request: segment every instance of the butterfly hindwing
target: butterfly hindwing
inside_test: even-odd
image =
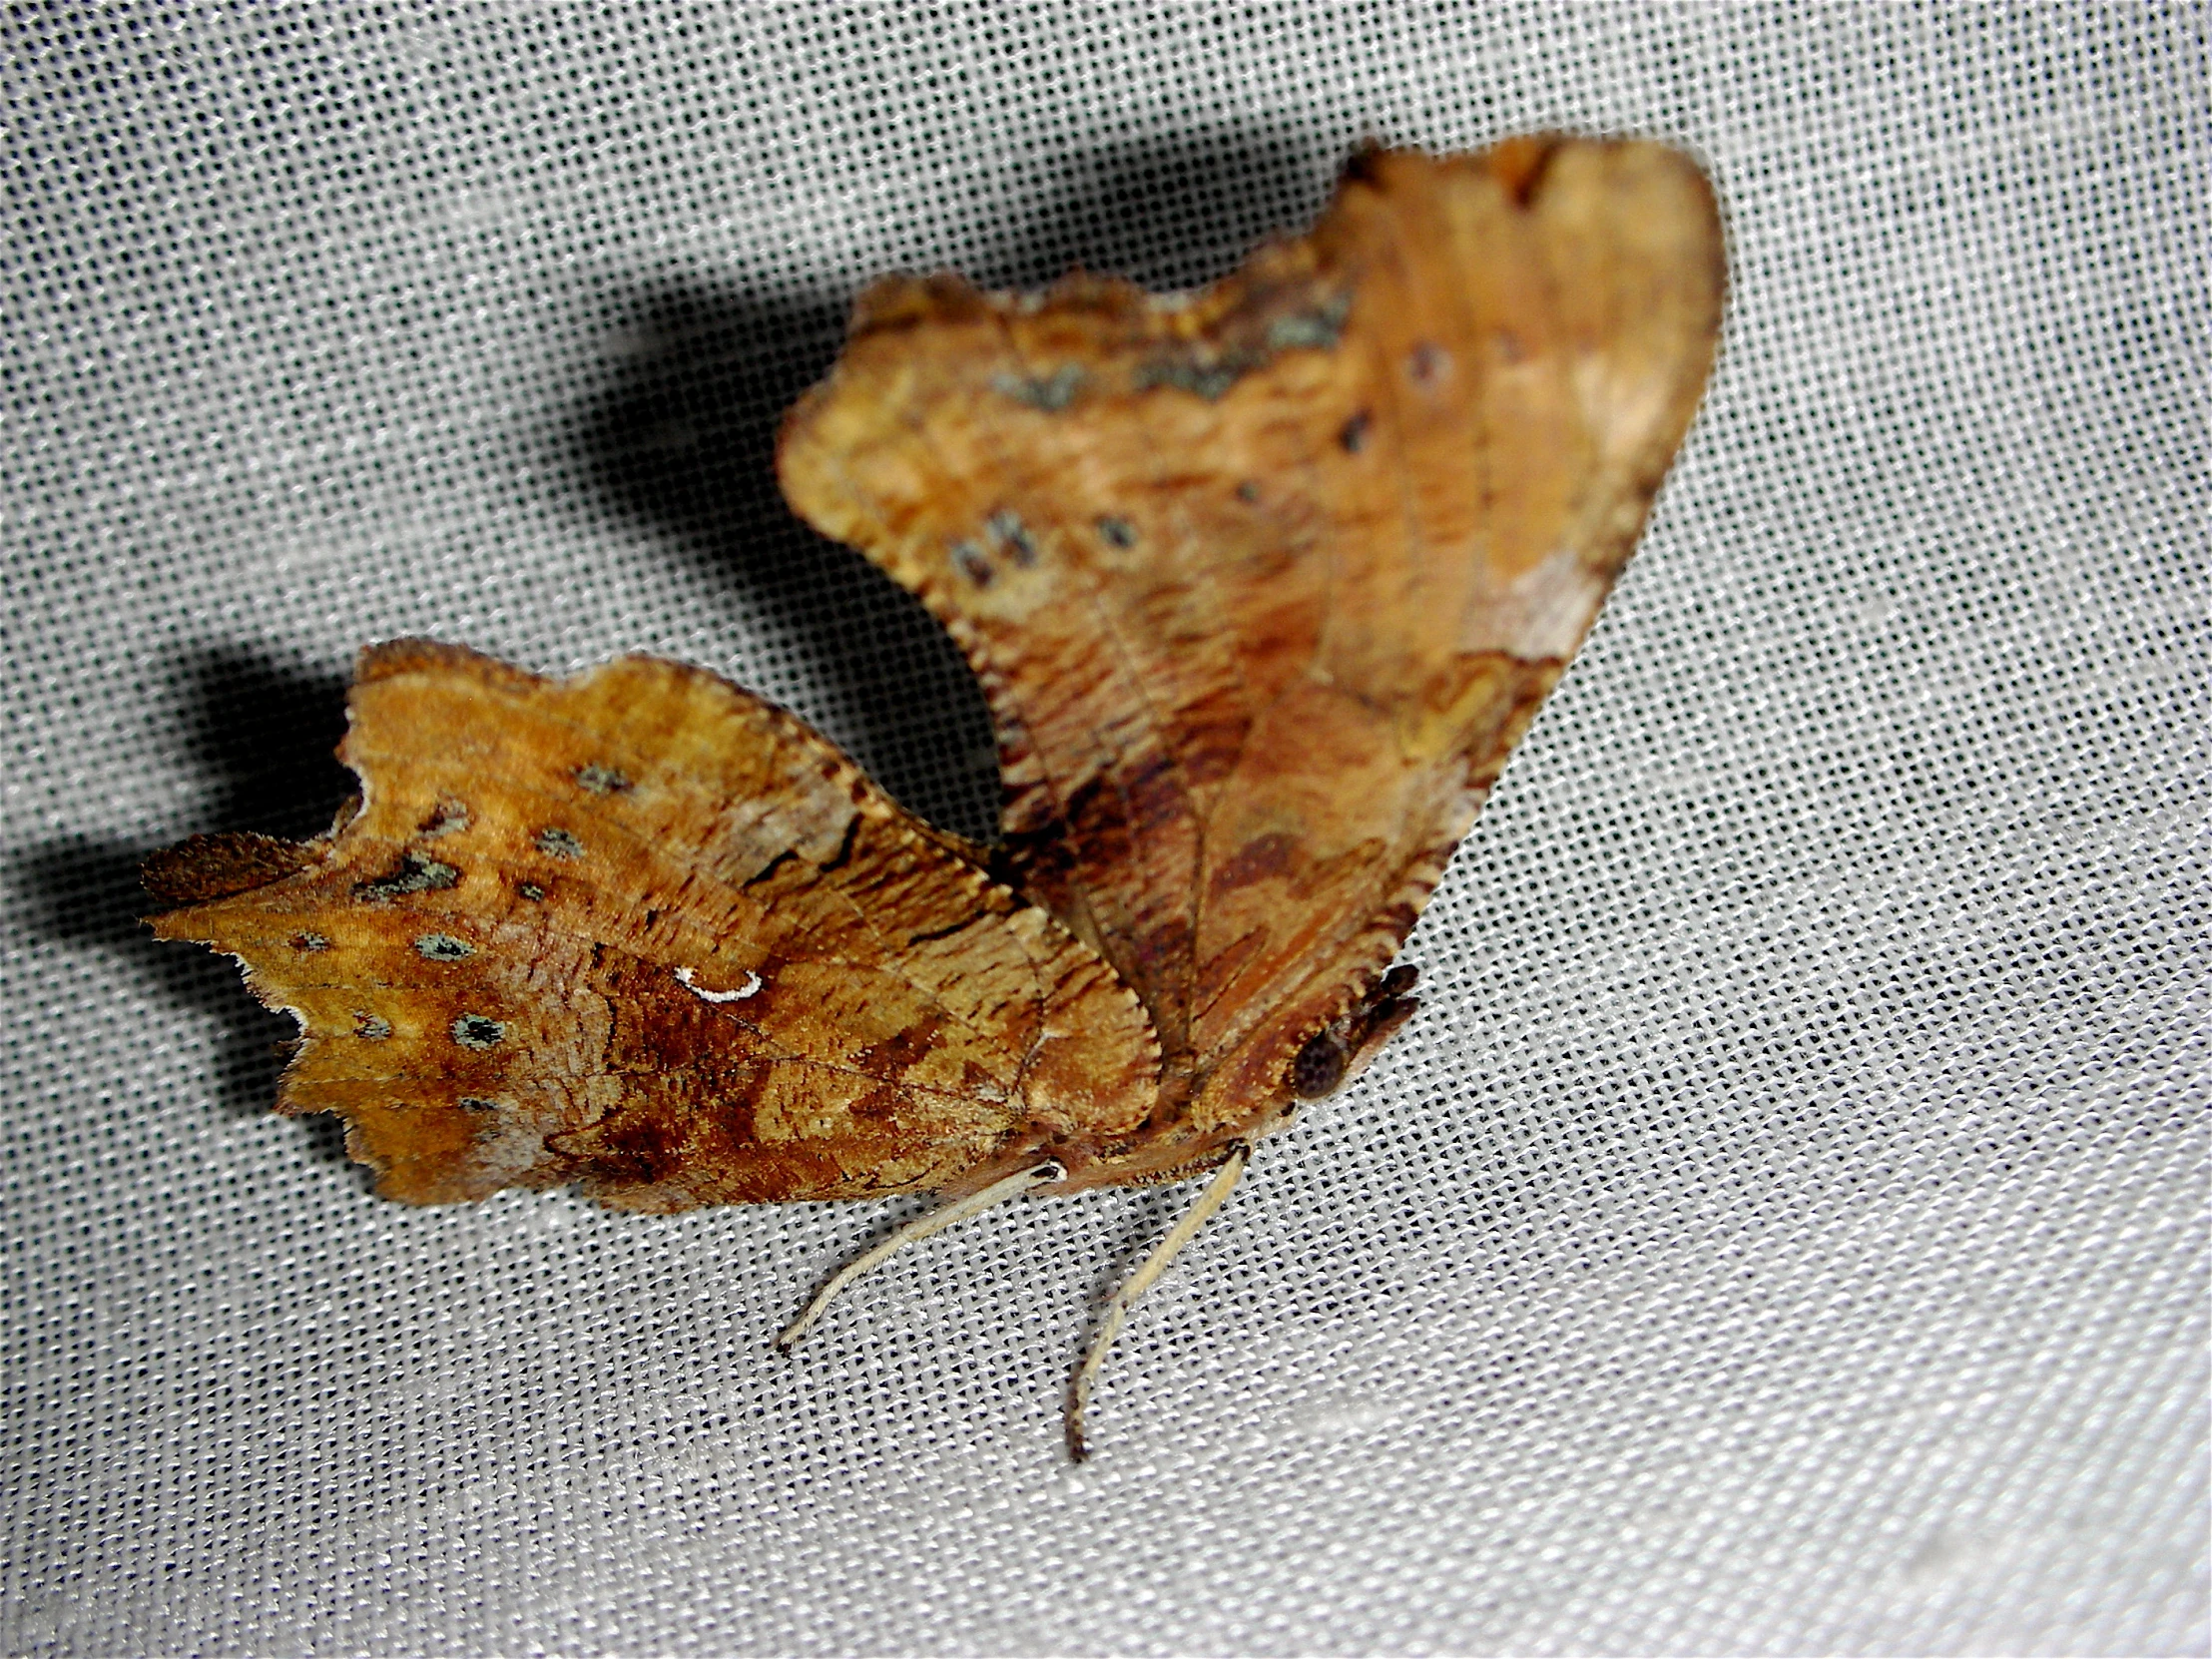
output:
[[[1050,1147],[1072,1167],[1127,1140],[1149,1108],[1158,1055],[1141,1007],[1094,953],[921,830],[833,748],[784,712],[703,672],[647,658],[624,659],[560,684],[454,648],[404,641],[364,655],[342,756],[363,783],[359,812],[327,837],[302,845],[242,836],[190,844],[153,871],[157,886],[182,901],[155,928],[240,955],[261,998],[299,1015],[302,1037],[282,1085],[284,1109],[343,1113],[355,1155],[378,1168],[386,1195],[428,1202],[577,1181],[606,1202],[654,1211],[706,1203],[965,1190]]]

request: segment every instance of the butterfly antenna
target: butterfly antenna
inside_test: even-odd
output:
[[[1058,1162],[1049,1160],[1002,1179],[970,1195],[920,1215],[838,1270],[776,1340],[775,1348],[789,1354],[846,1286],[905,1246],[950,1227],[989,1208],[1065,1178],[1066,1171]]]
[[[1109,1351],[1121,1331],[1129,1311],[1229,1197],[1250,1159],[1250,1145],[1238,1141],[1211,1180],[1170,1232],[1110,1298],[1071,1385],[1066,1416],[1067,1441],[1072,1460],[1080,1462],[1089,1457],[1084,1419],[1091,1392]]]

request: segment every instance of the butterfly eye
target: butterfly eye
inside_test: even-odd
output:
[[[1316,1099],[1330,1094],[1344,1081],[1349,1056],[1333,1031],[1325,1029],[1309,1039],[1299,1052],[1291,1066],[1288,1079],[1293,1092],[1302,1099]]]

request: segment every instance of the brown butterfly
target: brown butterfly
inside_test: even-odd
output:
[[[1071,1391],[1068,1432],[1079,1458],[1090,1382],[1128,1308],[1234,1185],[1254,1141],[1357,1074],[1411,1011],[1412,969],[1390,965],[1454,846],[1623,566],[1704,385],[1723,301],[1723,240],[1708,187],[1688,159],[1654,144],[1526,139],[1469,158],[1364,153],[1312,234],[1272,245],[1203,293],[1164,297],[1078,274],[1040,295],[984,295],[954,276],[881,281],[859,300],[843,357],[787,418],[778,464],[793,507],[912,589],[952,633],[987,688],[1006,785],[1002,841],[983,850],[916,821],[797,718],[697,669],[634,657],[555,683],[453,647],[401,641],[362,656],[342,755],[363,796],[328,835],[301,844],[249,834],[197,837],[148,861],[158,931],[240,956],[255,994],[302,1024],[278,1109],[338,1112],[385,1196],[434,1203],[575,1182],[601,1203],[660,1214],[704,1204],[939,1193],[950,1200],[838,1274],[783,1340],[793,1343],[842,1283],[898,1245],[1016,1194],[1213,1176],[1197,1204],[1110,1303]]]

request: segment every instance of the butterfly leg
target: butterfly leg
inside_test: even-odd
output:
[[[892,1235],[839,1269],[774,1343],[779,1352],[790,1353],[845,1286],[905,1246],[950,1227],[967,1218],[1040,1187],[1066,1178],[1062,1165],[1050,1160],[1006,1177],[966,1197],[928,1211],[896,1230]]]
[[[1250,1159],[1250,1145],[1239,1141],[1196,1199],[1167,1236],[1110,1298],[1071,1385],[1066,1416],[1067,1442],[1072,1459],[1079,1462],[1088,1457],[1084,1420],[1090,1394],[1108,1353],[1134,1304],[1160,1278],[1171,1262],[1228,1199]]]

